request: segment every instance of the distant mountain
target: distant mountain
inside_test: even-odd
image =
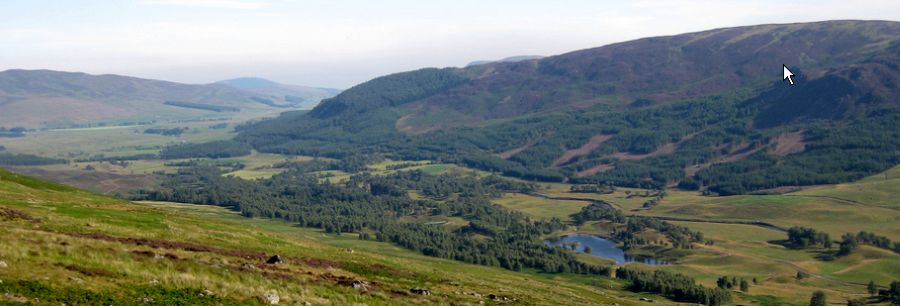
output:
[[[296,96],[295,102],[284,104],[284,94],[279,101],[260,91],[242,89],[223,84],[194,85],[116,75],[102,75],[44,70],[7,70],[0,73],[0,127],[64,127],[81,124],[103,122],[110,123],[141,122],[155,120],[183,120],[227,116],[220,112],[249,112],[270,111],[315,100],[321,94],[303,95],[303,89],[294,90],[282,85],[273,87]],[[274,88],[265,92],[276,92]]]
[[[634,40],[535,60],[491,63],[460,68],[429,68],[388,75],[354,86],[306,113],[288,113],[245,130],[237,139],[251,144],[261,151],[350,158],[357,154],[379,152],[396,158],[442,160],[532,180],[595,182],[657,188],[674,185],[729,194],[790,185],[820,184],[853,180],[881,171],[900,162],[900,37],[900,23],[884,21],[829,21],[825,22],[750,26]],[[781,80],[783,63],[796,72],[795,87]]]
[[[520,56],[515,56],[509,57],[494,61],[488,60],[481,60],[471,62],[465,66],[467,67],[492,63],[510,63],[523,61],[534,60],[544,58],[544,56],[534,55],[524,55]]]
[[[341,91],[337,89],[281,84],[264,78],[248,77],[238,78],[220,81],[216,84],[222,84],[246,91],[252,92],[270,101],[273,106],[305,108],[311,108],[318,104],[322,99],[332,97],[338,94]],[[261,102],[264,100],[256,99]]]

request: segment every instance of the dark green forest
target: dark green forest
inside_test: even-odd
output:
[[[264,152],[330,157],[340,159],[359,154],[378,153],[395,159],[430,160],[454,163],[533,181],[595,183],[647,188],[657,188],[675,182],[685,189],[706,189],[722,195],[741,194],[774,187],[846,182],[882,171],[898,163],[897,151],[900,147],[900,129],[896,128],[900,113],[896,108],[877,108],[851,115],[841,121],[811,120],[763,129],[753,127],[752,123],[772,102],[757,98],[745,99],[746,93],[708,97],[655,107],[625,110],[599,105],[589,109],[556,113],[506,121],[481,128],[459,128],[419,134],[404,134],[395,128],[396,122],[404,113],[404,108],[377,106],[394,105],[422,96],[430,89],[442,88],[458,81],[451,77],[436,77],[442,70],[405,72],[402,80],[433,81],[417,90],[398,91],[389,85],[378,87],[379,82],[366,83],[348,91],[310,113],[297,112],[284,114],[278,118],[240,127],[241,132],[235,141],[247,143]],[[801,132],[805,146],[803,152],[781,156],[768,153],[778,135],[790,132]],[[552,165],[566,150],[578,148],[595,135],[611,135],[610,139],[585,155],[576,157],[558,166]],[[576,173],[601,164],[610,165],[610,170],[582,177]],[[496,153],[528,144],[534,144],[507,159],[499,158]],[[640,159],[621,159],[609,156],[617,152],[634,155],[649,154]],[[685,175],[685,169],[707,163],[712,165],[692,175]],[[360,101],[388,91],[392,96],[379,98],[368,104]],[[677,149],[663,154],[652,154],[666,144]],[[358,110],[337,111],[333,108]]]
[[[560,220],[531,220],[518,213],[504,209],[490,202],[491,197],[499,196],[503,192],[524,192],[534,189],[533,185],[514,182],[494,176],[481,179],[457,174],[427,175],[418,171],[402,172],[387,176],[356,175],[346,184],[320,183],[318,178],[299,169],[290,170],[267,180],[249,181],[233,177],[223,177],[221,171],[214,167],[193,167],[170,176],[161,191],[144,191],[136,197],[140,199],[216,205],[240,211],[243,216],[276,218],[298,223],[302,226],[320,228],[327,232],[337,234],[349,232],[360,233],[360,238],[391,242],[427,255],[516,270],[531,268],[547,272],[563,272],[608,275],[610,268],[590,265],[578,261],[570,254],[561,249],[548,247],[541,242],[540,237],[566,227]],[[458,217],[469,221],[466,226],[451,230],[440,225],[402,221],[412,217],[441,217]],[[406,190],[414,190],[427,197],[416,201],[406,194]]]

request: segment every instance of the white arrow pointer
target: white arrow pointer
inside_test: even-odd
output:
[[[790,85],[794,85],[794,80],[793,82],[792,76],[794,76],[794,75],[783,63],[783,80],[788,80],[790,83]]]

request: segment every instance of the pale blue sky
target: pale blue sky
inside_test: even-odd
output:
[[[900,17],[900,0],[848,1],[809,1],[805,0],[755,1],[721,0],[687,1],[522,1],[374,1],[326,0],[300,1],[278,0],[164,0],[30,1],[0,1],[0,70],[19,68],[111,73],[192,83],[204,83],[240,76],[260,76],[287,83],[345,88],[379,75],[424,67],[462,66],[471,61],[519,55],[550,55],[648,36],[667,35],[729,26],[845,19],[869,19],[896,20]]]

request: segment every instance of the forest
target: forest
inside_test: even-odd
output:
[[[163,159],[173,159],[196,158],[204,157],[209,158],[221,158],[241,156],[250,154],[252,149],[249,145],[233,141],[225,140],[198,144],[182,144],[167,146],[161,151],[160,156]]]
[[[387,176],[354,175],[347,184],[320,183],[316,176],[294,169],[262,181],[249,181],[233,177],[222,177],[220,169],[213,167],[195,167],[182,170],[170,176],[161,191],[144,191],[137,195],[138,199],[217,205],[240,211],[243,216],[277,218],[297,223],[302,226],[320,228],[329,233],[339,234],[349,232],[360,233],[360,238],[390,242],[426,255],[515,270],[530,268],[552,273],[562,272],[609,275],[609,268],[582,263],[569,253],[543,244],[539,237],[566,227],[560,220],[530,220],[519,213],[507,210],[491,203],[489,199],[503,192],[520,192],[530,190],[533,186],[493,176],[481,179],[457,174],[427,175],[418,171],[402,172]],[[468,221],[467,225],[454,229],[449,229],[438,224],[401,221],[417,217],[457,217]],[[425,199],[412,199],[406,193],[406,188],[419,192]]]
[[[42,165],[61,164],[68,163],[68,161],[64,159],[60,159],[44,157],[28,154],[17,154],[0,151],[0,165],[11,166],[31,166]]]
[[[532,181],[583,183],[657,189],[675,182],[683,189],[701,189],[720,195],[742,194],[782,186],[828,184],[852,181],[884,170],[898,163],[896,152],[900,147],[900,131],[892,127],[900,118],[900,110],[890,107],[876,107],[847,115],[839,121],[812,119],[758,128],[751,123],[774,102],[755,97],[752,91],[738,91],[655,106],[632,109],[598,105],[585,109],[533,115],[524,118],[505,120],[483,126],[409,133],[398,130],[398,120],[410,112],[404,105],[464,81],[457,71],[442,69],[424,69],[382,77],[354,87],[323,103],[311,112],[288,112],[277,118],[240,126],[236,141],[248,144],[262,152],[328,157],[342,159],[357,155],[377,153],[396,160],[430,160],[457,164]],[[778,144],[778,135],[797,132],[802,137],[802,152],[770,154]],[[562,162],[556,161],[565,151],[578,148],[599,134],[610,137],[591,151]],[[519,151],[506,158],[499,158],[498,153],[520,147]],[[582,175],[583,171],[605,164],[605,170]],[[693,173],[685,173],[690,166],[699,168]]]

